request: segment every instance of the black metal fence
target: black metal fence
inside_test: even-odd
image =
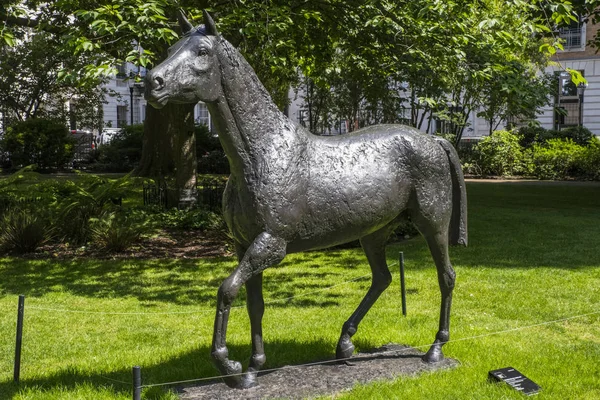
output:
[[[197,199],[197,203],[213,211],[217,212],[221,211],[222,199],[223,193],[225,189],[225,182],[215,182],[215,180],[201,180],[196,183]],[[169,204],[169,192],[174,189],[169,187],[165,184],[154,185],[154,184],[143,185],[143,195],[144,205],[153,205],[161,208],[165,208],[177,206],[177,204]]]
[[[203,205],[210,210],[218,212],[222,210],[222,199],[225,188],[225,183],[214,183],[216,182],[204,183],[200,182],[197,186],[198,198],[198,202]]]
[[[163,184],[156,185],[152,184],[143,184],[143,202],[145,206],[154,205],[165,208],[167,204],[167,186]]]

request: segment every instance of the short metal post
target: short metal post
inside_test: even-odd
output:
[[[134,366],[132,370],[133,374],[133,400],[141,400],[141,391],[142,387],[141,378],[141,368],[138,366]]]
[[[24,307],[25,295],[19,295],[18,306],[17,322],[16,337],[15,358],[14,363],[14,382],[18,383],[20,379],[21,350],[22,344],[23,319],[24,317]]]
[[[402,313],[405,317],[407,315],[406,304],[406,291],[405,278],[404,257],[403,252],[400,252],[399,256],[400,276],[401,291],[402,309]]]

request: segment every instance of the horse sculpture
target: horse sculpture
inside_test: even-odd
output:
[[[234,238],[239,264],[219,287],[211,354],[226,383],[231,387],[248,388],[257,384],[257,373],[266,361],[261,327],[264,308],[262,289],[262,271],[283,261],[285,254],[328,247],[359,239],[372,270],[372,284],[358,307],[344,324],[336,350],[336,358],[350,358],[355,348],[351,340],[364,316],[392,280],[386,261],[385,248],[389,234],[404,220],[409,217],[426,239],[436,266],[441,294],[439,329],[434,342],[422,360],[431,363],[443,360],[442,345],[449,340],[449,319],[455,275],[448,256],[448,244],[467,244],[466,194],[464,180],[457,154],[450,143],[403,125],[383,125],[367,127],[350,134],[332,137],[317,136],[291,122],[275,105],[253,70],[239,52],[219,34],[210,15],[204,11],[204,24],[195,28],[180,11],[178,18],[185,36],[171,48],[167,59],[146,75],[146,100],[158,109],[168,103],[206,103],[230,164],[231,174],[223,196],[224,218]],[[242,374],[241,364],[228,358],[226,334],[231,305],[242,285],[246,285],[248,310],[251,324],[252,354],[247,372]]]

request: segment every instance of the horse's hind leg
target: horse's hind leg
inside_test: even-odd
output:
[[[419,229],[426,239],[431,253],[436,266],[441,295],[441,306],[439,324],[439,328],[434,342],[428,351],[423,357],[423,361],[432,363],[443,360],[442,346],[449,340],[449,322],[452,299],[452,293],[455,282],[455,273],[449,259],[448,248],[448,236],[447,229],[440,229],[437,227],[423,226],[423,224],[415,221]]]
[[[351,338],[356,332],[359,324],[363,318],[385,289],[389,286],[392,278],[388,268],[385,256],[385,243],[394,227],[387,226],[382,229],[360,239],[360,242],[365,252],[372,271],[372,282],[370,288],[358,307],[351,316],[344,324],[342,330],[341,335],[336,348],[336,358],[343,359],[351,357],[354,349]]]
[[[252,341],[252,354],[248,368],[248,373],[246,376],[246,386],[254,386],[256,383],[256,375],[266,361],[264,349],[262,330],[262,320],[264,312],[264,301],[262,291],[262,272],[250,278],[246,283],[247,301],[247,308],[250,320]]]

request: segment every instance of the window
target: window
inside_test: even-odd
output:
[[[579,113],[583,114],[582,103],[583,98],[579,97],[577,86],[572,82],[571,75],[565,72],[559,73],[557,71],[558,86],[558,90],[556,94],[556,101],[554,111],[554,125],[555,129],[560,129],[563,127],[572,126],[576,126],[580,124],[582,115]],[[579,72],[583,75],[584,71],[580,70]]]
[[[338,120],[340,121],[336,121],[334,127],[334,132],[338,134],[343,134],[347,133],[347,129],[346,122],[345,120]]]
[[[300,110],[298,110],[298,122],[301,126],[305,127],[307,126],[308,110],[302,109]]]
[[[208,126],[210,126],[210,115],[207,107],[206,104],[202,103],[198,103],[196,107],[195,112],[196,117],[195,120],[197,124],[202,124]]]
[[[122,64],[122,65],[117,66],[117,71],[116,80],[117,86],[122,87],[127,86],[127,82],[124,80],[126,79],[128,75],[127,73],[126,64]]]
[[[561,73],[559,76],[559,98],[577,98],[578,94],[576,85],[573,82],[569,73]],[[584,71],[579,71],[582,72]]]
[[[116,77],[120,79],[125,79],[127,76],[126,64],[122,64],[118,66],[117,67],[117,73]]]
[[[125,105],[118,105],[117,108],[117,127],[119,128],[123,127],[127,125],[127,115],[128,107]]]
[[[559,30],[559,36],[563,41],[563,46],[565,51],[572,50],[584,50],[585,44],[585,29],[584,24],[580,21],[575,21],[570,26],[561,28]]]
[[[442,134],[451,134],[455,133],[460,125],[458,123],[459,120],[463,119],[463,111],[462,107],[451,106],[447,109],[445,117],[441,118],[437,116],[435,117],[436,127],[436,132]]]

